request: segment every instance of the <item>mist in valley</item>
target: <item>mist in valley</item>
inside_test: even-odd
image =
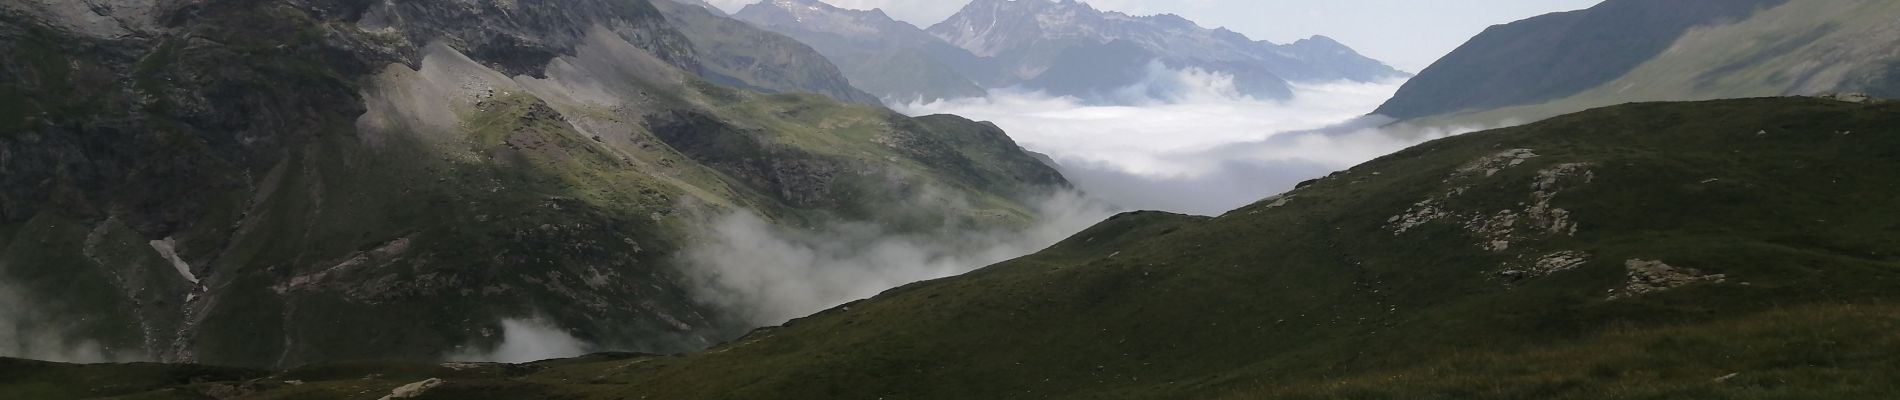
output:
[[[597,350],[596,346],[578,339],[550,320],[539,315],[524,318],[506,319],[499,321],[500,331],[486,333],[499,334],[501,340],[491,348],[478,348],[467,346],[446,355],[445,360],[459,362],[489,362],[522,363],[557,358],[575,357]]]
[[[1240,95],[1231,76],[1195,69],[1168,69],[1154,62],[1142,82],[1102,94],[1121,106],[1104,106],[1097,102],[1016,88],[992,90],[987,97],[893,104],[893,108],[910,115],[953,114],[996,123],[1027,149],[1049,155],[1058,162],[1060,171],[1084,192],[1124,208],[1158,210],[1201,215],[1215,215],[1291,189],[1298,182],[1319,177],[1422,142],[1488,127],[1419,128],[1387,126],[1392,120],[1368,113],[1396,92],[1403,81],[1368,83],[1296,83],[1294,99],[1266,100]]]
[[[1116,105],[1019,89],[992,90],[988,97],[891,105],[909,115],[952,114],[996,123],[1027,149],[1051,155],[1077,188],[1036,201],[1037,224],[1021,229],[968,228],[911,234],[867,221],[840,221],[814,228],[786,228],[748,210],[733,210],[702,221],[702,235],[678,258],[698,300],[734,313],[747,323],[760,326],[774,325],[910,283],[951,276],[1039,251],[1120,211],[1145,209],[1212,216],[1292,188],[1296,184],[1428,140],[1477,129],[1425,129],[1388,127],[1389,119],[1363,115],[1389,97],[1403,82],[1303,84],[1294,99],[1283,101],[1257,99],[1239,94],[1231,76],[1194,69],[1170,70],[1154,62],[1142,82],[1100,94]]]
[[[144,361],[149,359],[136,349],[114,349],[75,334],[72,321],[55,314],[47,313],[21,289],[0,281],[0,357],[10,357],[62,362],[88,363]]]

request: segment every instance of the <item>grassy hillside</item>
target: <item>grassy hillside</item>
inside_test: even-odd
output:
[[[1588,10],[1539,17],[1493,28],[1429,68],[1377,112],[1425,124],[1493,124],[1510,121],[1530,121],[1592,108],[1638,101],[1678,101],[1811,94],[1841,91],[1870,92],[1886,98],[1895,95],[1893,42],[1900,37],[1900,6],[1892,2],[1860,0],[1731,1],[1667,2],[1610,1]],[[1650,8],[1681,8],[1671,12],[1658,12]]]
[[[1900,214],[1880,205],[1900,201],[1900,105],[1849,103],[1807,98],[1772,98],[1688,103],[1643,103],[1600,109],[1528,125],[1437,140],[1322,179],[1214,219],[1142,212],[1118,216],[1041,253],[953,278],[911,285],[687,356],[606,355],[517,366],[514,375],[473,377],[388,365],[350,365],[332,379],[277,389],[290,373],[232,385],[260,390],[254,398],[368,398],[432,377],[446,380],[427,393],[444,398],[1486,398],[1881,398],[1900,393],[1892,379],[1900,342],[1887,333],[1900,326],[1895,287],[1900,284]],[[43,365],[34,376],[68,376],[74,366]],[[38,381],[22,378],[0,383],[11,389]]]

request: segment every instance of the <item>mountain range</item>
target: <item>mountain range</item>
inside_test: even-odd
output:
[[[1891,355],[1900,349],[1891,332],[1900,326],[1894,284],[1900,281],[1900,218],[1875,205],[1900,201],[1895,191],[1900,107],[1805,97],[1618,106],[1431,142],[1317,180],[1288,193],[1212,218],[1149,212],[1121,214],[1037,254],[952,278],[912,284],[688,355],[607,354],[518,365],[394,362],[321,365],[278,372],[190,366],[124,365],[86,366],[5,360],[0,392],[40,397],[244,393],[250,398],[339,398],[411,393],[457,399],[766,398],[1558,398],[1882,398],[1900,392]]]
[[[906,117],[867,103],[842,49],[802,45],[760,22],[783,5],[805,5],[787,20],[822,31],[867,28],[880,39],[844,49],[874,55],[903,40],[947,45],[911,49],[970,55],[976,64],[924,59],[979,89],[1003,83],[1100,90],[1063,69],[1097,64],[1234,68],[1268,62],[1211,55],[1173,59],[1154,45],[1232,55],[1191,23],[1097,12],[1077,2],[975,0],[963,14],[916,35],[874,12],[847,13],[798,0],[752,6],[732,20],[700,5],[618,0],[407,1],[301,0],[0,2],[0,113],[0,312],[0,350],[88,351],[107,359],[148,357],[169,363],[72,364],[0,358],[0,398],[278,399],[1269,398],[1306,399],[1879,399],[1899,395],[1900,217],[1882,206],[1900,201],[1900,103],[1888,101],[1897,6],[1874,0],[1622,0],[1494,27],[1412,79],[1379,113],[1419,125],[1520,118],[1531,123],[1435,139],[1314,180],[1216,217],[1145,211],[1118,214],[1037,253],[951,277],[915,283],[758,330],[692,295],[690,281],[670,260],[705,238],[706,217],[748,209],[782,230],[832,223],[872,223],[923,236],[950,226],[1021,228],[1045,217],[1028,204],[1036,195],[1068,189],[1065,178],[994,125],[951,116]],[[496,348],[508,320],[534,315],[611,352],[519,364],[445,361],[454,350]],[[1334,48],[1321,39],[1288,47]],[[1164,24],[1176,33],[1134,33]]]
[[[1862,91],[1882,98],[1899,95],[1900,44],[1900,3],[1869,0],[1695,0],[1673,1],[1609,0],[1585,10],[1546,15],[1490,28],[1424,70],[1374,113],[1427,124],[1495,124],[1506,120],[1530,121],[1591,108],[1640,101],[1675,101]]]
[[[0,325],[7,354],[77,354],[103,360],[137,359],[264,367],[381,357],[432,358],[493,347],[503,339],[502,320],[537,317],[608,348],[661,352],[696,350],[749,330],[753,323],[697,298],[674,256],[703,238],[709,217],[749,211],[785,229],[860,222],[927,236],[945,226],[1021,229],[1038,220],[1027,200],[1068,188],[1064,179],[993,126],[952,116],[907,117],[868,103],[823,57],[795,41],[688,6],[619,0],[370,2],[319,0],[176,2],[116,0],[108,2],[0,2],[0,9],[0,118]]]
[[[984,61],[909,24],[893,19],[879,10],[863,11],[839,8],[816,0],[776,0],[749,5],[734,14],[735,18],[807,43],[838,64],[855,85],[882,97],[905,100],[980,97],[986,92],[975,79],[989,76]]]
[[[768,0],[742,8],[734,17],[809,43],[840,65],[852,82],[881,97],[903,101],[979,96],[983,89],[1017,86],[1098,101],[1111,101],[1109,94],[1143,81],[1152,62],[1176,70],[1191,68],[1231,75],[1241,93],[1266,100],[1291,97],[1291,82],[1334,81],[1379,81],[1410,76],[1321,35],[1289,44],[1256,41],[1226,29],[1207,29],[1177,15],[1134,16],[1100,9],[1072,0],[974,0],[946,20],[924,29],[891,18],[879,10],[848,10],[816,0]]]

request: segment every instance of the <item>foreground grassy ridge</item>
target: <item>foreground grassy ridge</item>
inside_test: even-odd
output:
[[[1889,379],[1896,370],[1891,355],[1900,352],[1900,340],[1890,333],[1900,328],[1900,308],[1891,304],[1875,305],[1830,304],[1777,309],[1737,318],[1719,318],[1707,323],[1649,329],[1611,329],[1587,339],[1555,343],[1551,346],[1504,351],[1479,349],[1457,352],[1413,366],[1333,378],[1287,381],[1262,381],[1257,388],[1239,388],[1223,398],[1355,398],[1454,399],[1458,398],[1627,399],[1710,398],[1753,399],[1819,399],[1884,398],[1900,392],[1900,384]]]
[[[436,374],[447,382],[428,393],[443,398],[1273,398],[1875,398],[1895,395],[1894,329],[1900,281],[1900,213],[1880,206],[1900,199],[1900,106],[1783,98],[1619,106],[1427,143],[1312,183],[1290,193],[1211,219],[1152,213],[1123,214],[1044,252],[954,278],[916,284],[750,335],[704,353],[675,357],[607,355],[518,366],[509,374],[469,377]],[[392,366],[362,364],[295,388],[311,398],[371,398],[424,376],[362,381]],[[1655,293],[1628,296],[1629,260],[1653,260],[1720,275]],[[1580,252],[1587,261],[1542,275],[1513,274],[1557,252]],[[1548,229],[1533,210],[1546,201],[1577,223],[1575,233]],[[283,375],[231,384],[255,389],[257,398],[281,398]],[[1395,233],[1424,203],[1446,215]],[[1478,229],[1506,209],[1522,216],[1504,229]],[[198,389],[152,386],[159,394]]]

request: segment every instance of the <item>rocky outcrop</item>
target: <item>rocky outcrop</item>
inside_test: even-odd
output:
[[[1479,181],[1495,177],[1501,172],[1521,165],[1539,156],[1531,149],[1512,149],[1474,160],[1459,167],[1443,181],[1452,188],[1440,194],[1415,203],[1403,213],[1389,218],[1386,223],[1394,235],[1401,235],[1427,223],[1448,218],[1464,219],[1463,229],[1479,240],[1478,247],[1495,252],[1511,250],[1514,243],[1538,237],[1554,235],[1572,236],[1579,227],[1572,219],[1569,211],[1552,205],[1553,199],[1566,189],[1591,183],[1595,179],[1588,163],[1567,163],[1538,171],[1532,182],[1528,201],[1521,204],[1523,208],[1491,211],[1463,211],[1447,209],[1446,204],[1462,195]]]
[[[1532,149],[1511,149],[1474,160],[1457,168],[1442,181],[1450,187],[1440,194],[1417,202],[1402,214],[1391,217],[1387,220],[1393,235],[1401,235],[1426,223],[1449,217],[1453,217],[1459,214],[1444,209],[1444,203],[1465,193],[1474,181],[1492,177],[1504,170],[1521,165],[1538,156]],[[1473,221],[1466,227],[1482,237],[1490,237],[1505,234],[1515,223],[1517,213],[1507,210]]]
[[[412,383],[393,389],[390,394],[382,397],[378,400],[393,400],[419,398],[425,394],[431,389],[443,385],[446,381],[436,378],[430,378],[425,380]]]
[[[1507,263],[1502,271],[1497,275],[1509,282],[1514,282],[1542,277],[1556,273],[1575,269],[1581,267],[1589,261],[1590,254],[1582,251],[1560,251],[1544,255],[1529,265],[1520,267]]]
[[[1816,98],[1826,99],[1852,103],[1865,104],[1869,104],[1884,101],[1865,92],[1835,92],[1833,93],[1826,93],[1815,95]]]
[[[1660,261],[1633,259],[1624,262],[1627,273],[1627,282],[1622,288],[1612,289],[1608,297],[1611,301],[1655,294],[1698,283],[1721,283],[1726,281],[1727,276],[1723,274],[1708,274],[1698,269],[1673,266]]]

